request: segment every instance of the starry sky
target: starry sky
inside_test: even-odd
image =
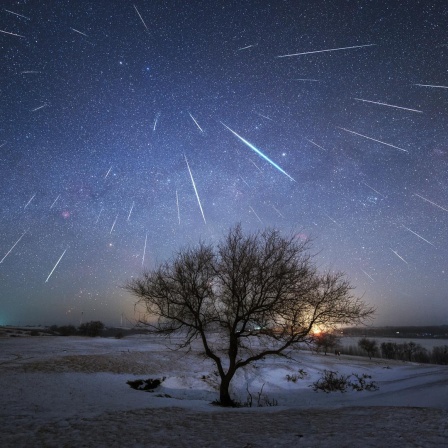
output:
[[[378,308],[374,325],[401,325],[448,324],[448,6],[446,1],[340,0],[191,0],[2,0],[0,12],[1,69],[0,74],[0,324],[57,324],[99,320],[115,326],[134,317],[134,299],[122,288],[128,279],[156,266],[182,247],[203,240],[217,242],[232,225],[241,222],[246,232],[273,226],[300,239],[312,238],[316,264],[322,270],[344,271],[355,288],[354,293]]]

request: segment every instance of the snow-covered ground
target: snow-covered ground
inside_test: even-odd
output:
[[[291,353],[290,359],[267,358],[240,372],[234,380],[233,397],[244,403],[252,394],[253,408],[224,409],[210,404],[218,397],[216,389],[218,381],[213,364],[209,360],[199,357],[197,349],[188,353],[170,350],[162,339],[145,336],[135,336],[122,339],[67,337],[0,337],[0,447],[236,447],[240,448],[281,447],[445,447],[448,439],[448,366],[420,365],[386,360],[315,354],[304,350]],[[309,386],[320,377],[324,369],[344,374],[369,374],[379,387],[378,391],[335,393],[314,392]],[[152,393],[134,390],[125,383],[130,379],[164,378],[163,384]],[[278,405],[256,407],[258,401]],[[287,375],[299,377],[295,382],[287,380]]]

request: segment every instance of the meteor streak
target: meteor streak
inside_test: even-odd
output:
[[[32,70],[28,70],[26,71],[22,71],[21,74],[32,74],[43,73],[40,71]]]
[[[0,146],[0,148],[4,146],[5,144],[6,146],[7,141],[4,141]]]
[[[267,116],[257,112],[254,112],[261,117],[262,117],[271,121],[273,121],[273,119]]]
[[[43,108],[47,106],[47,104],[45,104],[40,106],[39,106],[34,109],[31,110],[31,112],[34,112]]]
[[[104,179],[108,179],[107,178],[112,168],[112,165],[107,172],[104,178]]]
[[[385,103],[372,101],[358,98],[353,98],[354,100],[359,101],[375,104],[404,110],[410,111],[412,112],[423,113],[423,111],[419,110],[402,107]]]
[[[326,213],[324,212],[325,215],[333,222],[337,225],[340,226],[340,224]]]
[[[255,215],[260,222],[262,225],[263,223],[263,222],[255,211],[250,205],[249,207],[250,209]]]
[[[190,112],[188,112],[190,116],[196,125],[202,133],[204,132],[202,128],[201,128],[196,120],[192,115]]]
[[[362,269],[361,270],[367,277],[373,281],[375,281],[367,272]]]
[[[418,84],[414,84],[414,85],[423,87],[438,88],[448,89],[448,86],[436,85],[430,85]]]
[[[359,48],[375,46],[377,44],[368,44],[364,45],[346,47],[342,47],[338,48],[328,49],[313,51],[298,53],[293,54],[289,54],[277,56],[277,58],[291,57],[303,55],[319,53],[336,51],[352,49]]]
[[[206,224],[206,220],[204,214],[199,196],[197,190],[196,186],[191,170],[189,166],[188,161],[185,155],[184,155],[187,166],[190,176],[192,183],[197,199],[200,210],[205,224]]]
[[[254,151],[273,166],[279,171],[288,177],[289,177],[292,181],[297,182],[288,174],[278,165],[257,148],[238,134],[222,122],[221,123],[239,139],[246,145]]]
[[[66,248],[58,260],[50,273],[45,281],[45,283],[47,283],[49,279],[58,265],[65,253],[67,249]]]
[[[385,197],[387,196],[385,196],[375,189],[366,183],[364,182],[360,182],[369,188],[373,191],[380,195],[380,196]]]
[[[76,29],[70,27],[71,30],[80,34],[86,37],[90,37],[88,35]]]
[[[176,201],[177,209],[178,221],[179,225],[181,224],[180,215],[179,202],[178,197],[178,193],[176,189]]]
[[[50,211],[51,210],[59,198],[60,196],[60,194],[59,194],[50,207]]]
[[[28,20],[32,20],[29,17],[25,16],[9,10],[7,9],[5,9],[3,10],[14,15],[24,18]]]
[[[145,239],[143,252],[142,261],[142,267],[143,267],[145,259],[146,248],[147,242],[147,234],[146,232]]]
[[[239,51],[243,50],[248,49],[257,45],[258,44],[252,44],[247,46],[239,48],[238,49],[237,51]]]
[[[300,78],[296,78],[292,80],[297,81],[303,81],[316,82],[320,82],[320,80],[314,79]]]
[[[285,216],[272,204],[271,204],[275,211],[283,218],[285,218]]]
[[[18,37],[25,38],[25,36],[16,34],[14,33],[8,32],[4,30],[0,30],[0,32],[6,34]]]
[[[111,234],[114,228],[119,214],[117,214],[115,219],[110,230],[110,234]]]
[[[154,121],[153,127],[153,131],[157,130],[156,129],[157,124],[160,114],[161,113],[157,113]]]
[[[99,220],[101,214],[103,210],[103,207],[102,207],[99,213],[95,222],[95,224],[97,224]]]
[[[405,228],[405,229],[417,236],[417,237],[421,239],[427,243],[433,246],[433,247],[437,247],[434,244],[424,238],[420,235],[409,228],[403,225],[401,226]]]
[[[313,141],[306,138],[304,139],[306,140],[317,147],[325,151],[327,151],[327,150]]]
[[[24,209],[26,209],[28,205],[29,205],[36,195],[36,192],[29,200],[25,206],[24,205]]]
[[[426,198],[418,194],[414,193],[414,195],[419,197],[424,200],[441,209],[448,212],[448,209],[445,208]]]
[[[258,169],[261,174],[262,172],[262,171],[256,164],[256,163],[251,160],[249,161]]]
[[[409,151],[391,144],[372,138],[344,128],[340,127],[338,127],[338,128],[350,133],[354,134],[367,139],[374,141],[393,148],[398,149],[405,152],[409,152]]]
[[[136,6],[134,5],[133,5],[137,13],[145,28],[149,33],[149,30],[141,15],[138,10]]]
[[[9,250],[0,261],[0,263],[4,263],[3,262],[7,256],[11,253],[14,248],[20,241],[27,232],[28,231],[25,231]]]
[[[134,207],[134,200],[132,203],[132,206],[131,206],[127,220],[128,222],[130,219],[130,218],[132,211]]]
[[[390,248],[391,251],[399,258],[405,263],[408,264],[408,262],[397,253],[397,252]]]

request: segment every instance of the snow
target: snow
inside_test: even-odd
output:
[[[251,393],[253,407],[225,409],[210,404],[217,396],[218,379],[212,362],[199,356],[199,345],[190,352],[172,350],[162,339],[146,336],[135,336],[122,339],[67,337],[0,337],[0,386],[1,390],[0,427],[0,447],[232,447],[245,448],[300,446],[327,447],[374,447],[443,446],[448,438],[448,366],[421,365],[397,361],[317,354],[303,350],[291,352],[289,358],[267,358],[238,372],[233,385],[232,396],[244,403]],[[332,370],[342,374],[369,374],[379,387],[378,391],[335,393],[314,392],[309,386],[320,377],[324,370]],[[125,384],[130,379],[164,378],[162,385],[153,392],[136,391]],[[287,380],[287,375],[298,377],[295,382]],[[265,406],[257,408],[258,399]]]

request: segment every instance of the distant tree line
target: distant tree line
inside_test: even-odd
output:
[[[78,327],[71,325],[60,326],[54,325],[49,328],[55,334],[62,336],[67,336],[78,335],[82,336],[95,337],[100,336],[106,326],[100,321],[91,321],[82,324]]]
[[[358,346],[337,346],[340,353],[357,356],[380,357],[380,358],[397,360],[421,363],[428,363],[433,364],[448,365],[448,345],[436,346],[429,350],[417,343],[413,342],[405,342],[401,343],[391,342],[384,342],[380,344],[374,339],[362,338],[358,342]]]

